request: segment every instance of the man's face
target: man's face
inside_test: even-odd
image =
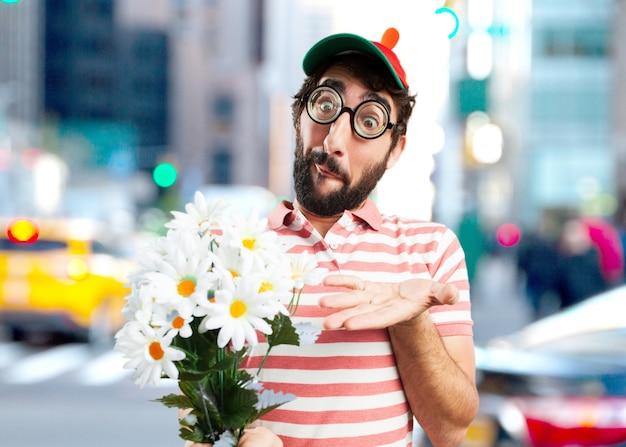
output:
[[[300,117],[300,124],[296,130],[296,149],[294,167],[294,178],[296,197],[300,205],[310,212],[320,216],[332,216],[340,214],[345,210],[358,209],[375,187],[387,169],[393,166],[402,149],[395,148],[390,152],[391,138],[391,131],[387,131],[378,138],[370,140],[364,139],[355,134],[352,129],[350,112],[341,114],[334,123],[325,125],[314,122],[304,110]],[[355,80],[341,67],[331,67],[320,80],[320,85],[328,85],[338,90],[342,97],[344,105],[354,109],[363,101],[369,99],[379,99],[388,104],[391,110],[391,121],[395,122],[395,113],[390,96],[383,92],[370,92],[360,83]]]

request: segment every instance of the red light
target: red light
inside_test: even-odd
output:
[[[521,234],[519,228],[514,224],[510,223],[506,223],[497,228],[496,234],[496,238],[499,244],[505,247],[510,247],[514,246],[519,242]]]
[[[17,219],[10,223],[7,229],[7,236],[12,242],[21,243],[34,243],[38,238],[39,234],[39,230],[37,226],[33,221],[26,219]]]

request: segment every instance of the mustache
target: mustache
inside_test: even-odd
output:
[[[312,162],[316,164],[325,166],[325,169],[332,174],[341,177],[345,182],[349,182],[349,178],[342,170],[339,164],[335,158],[329,156],[328,152],[316,150],[312,150],[307,156],[307,161]]]

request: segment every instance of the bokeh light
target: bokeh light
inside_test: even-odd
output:
[[[69,277],[77,281],[81,280],[86,278],[89,272],[89,268],[87,263],[84,259],[80,258],[74,258],[69,261],[67,265],[67,272]]]
[[[28,219],[17,219],[8,224],[7,235],[12,242],[23,243],[33,243],[39,238],[39,230],[37,225],[32,221]]]
[[[176,182],[177,176],[177,170],[175,166],[169,163],[160,163],[154,168],[153,175],[153,179],[156,184],[160,187],[165,188],[171,187]]]
[[[505,247],[513,247],[519,242],[521,235],[519,228],[513,223],[506,223],[499,226],[496,231],[496,239],[499,244]]]

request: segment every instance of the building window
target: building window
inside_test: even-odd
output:
[[[219,184],[229,184],[232,182],[231,167],[232,158],[228,147],[221,147],[214,153],[213,158],[213,175],[214,183]]]
[[[213,102],[213,112],[216,128],[221,131],[226,132],[230,130],[234,121],[235,109],[234,98],[228,94],[221,94],[216,97]]]
[[[587,27],[567,28],[552,28],[539,30],[535,33],[536,51],[539,56],[552,58],[569,57],[607,57],[610,51],[610,30],[599,27]]]

